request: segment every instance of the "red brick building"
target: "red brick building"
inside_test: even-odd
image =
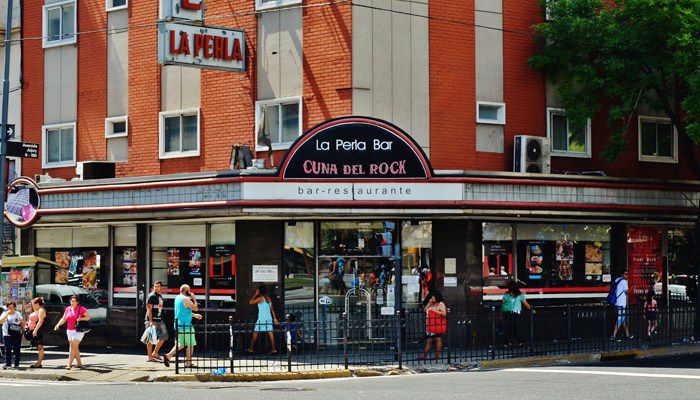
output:
[[[139,296],[157,279],[167,283],[170,300],[180,284],[189,283],[213,320],[234,309],[242,319],[253,315],[247,301],[259,282],[268,282],[276,291],[280,306],[304,319],[318,318],[319,295],[331,297],[330,315],[340,316],[343,293],[331,281],[333,263],[348,262],[347,287],[357,285],[349,277],[383,272],[388,282],[371,293],[375,307],[414,307],[421,301],[420,271],[431,270],[449,305],[458,310],[498,298],[507,279],[520,279],[530,297],[544,301],[605,298],[611,279],[626,267],[632,269],[631,286],[640,293],[673,274],[688,274],[687,240],[700,196],[700,185],[681,158],[676,135],[667,119],[649,112],[632,120],[628,150],[616,163],[608,164],[600,157],[610,135],[604,114],[597,115],[584,127],[571,126],[553,88],[542,72],[528,67],[527,60],[537,50],[531,28],[545,17],[537,1],[483,0],[207,0],[203,12],[195,0],[130,1],[126,0],[28,0],[23,4],[22,81],[22,140],[40,143],[41,159],[23,162],[24,176],[44,174],[70,181],[40,182],[41,219],[22,235],[22,251],[58,261],[62,269],[37,272],[43,291],[68,282],[73,258],[97,279],[83,282],[86,290],[99,290],[112,310],[123,310],[132,319],[104,321],[106,326],[129,338],[139,323],[131,309],[145,310]],[[516,135],[542,136],[545,173],[551,155],[551,173],[525,174],[514,169]],[[276,169],[230,170],[233,145],[249,146],[256,158],[267,159],[269,138]],[[115,161],[117,178],[95,181],[78,179],[77,164],[86,161]],[[223,60],[222,50],[244,36],[241,59]],[[583,171],[603,172],[607,177],[563,175]],[[330,177],[336,167],[355,176]],[[325,121],[351,115],[367,117],[332,121],[310,130]],[[673,255],[668,270],[662,270],[662,258]],[[373,154],[363,146],[376,142]]]

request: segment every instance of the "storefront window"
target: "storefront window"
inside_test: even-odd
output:
[[[602,286],[610,283],[610,225],[562,224],[517,224],[517,243],[518,261],[517,278],[525,283],[528,287]]]
[[[315,306],[314,284],[315,280],[314,227],[314,222],[297,222],[286,224],[285,229],[284,258],[284,300],[286,313],[295,315],[297,321],[308,320],[314,320]]]
[[[192,292],[199,297],[200,301],[204,301],[205,289],[204,273],[207,269],[205,257],[206,243],[206,228],[205,224],[197,225],[164,225],[151,225],[151,282],[160,281],[166,286],[164,297],[167,306],[172,306],[172,300],[179,292],[179,287],[183,284],[190,285]]]
[[[364,315],[379,315],[381,307],[395,307],[394,274],[395,263],[394,256],[399,250],[395,241],[397,225],[393,222],[324,222],[320,224],[321,252],[319,259],[318,278],[320,314],[320,319],[326,310],[333,312],[342,312],[345,307],[345,298],[348,293],[351,298],[349,302],[351,314],[358,313]]]
[[[694,263],[693,250],[698,245],[695,237],[693,227],[687,228],[672,228],[667,231],[668,242],[667,249],[668,271],[669,279],[668,286],[669,297],[672,302],[676,301],[687,302],[694,298],[694,293],[688,293],[688,287],[691,291],[695,288],[690,278],[694,275],[693,267]],[[657,294],[661,292],[661,288],[657,285],[656,290]]]
[[[417,307],[426,295],[429,288],[434,282],[434,275],[432,266],[432,222],[428,221],[407,221],[402,223],[402,294],[403,306],[406,308],[412,308]]]
[[[215,309],[225,309],[229,311],[235,307],[236,293],[236,250],[235,223],[212,224],[210,227],[209,270],[209,301],[207,307]]]
[[[60,267],[39,267],[37,278],[36,295],[46,298],[48,314],[60,314],[68,304],[71,296],[76,295],[80,297],[82,305],[90,311],[91,323],[96,326],[107,325],[106,310],[108,302],[108,279],[110,269],[108,227],[76,227],[67,228],[36,229],[36,236],[37,255],[57,262]]]
[[[482,246],[483,268],[484,286],[492,286],[505,287],[508,281],[513,280],[514,270],[513,233],[513,224],[505,223],[482,223],[482,235],[483,239]]]
[[[118,226],[114,228],[114,254],[113,289],[113,305],[118,306],[136,306],[137,292],[137,269],[136,226]]]

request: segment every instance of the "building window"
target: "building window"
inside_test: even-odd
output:
[[[120,116],[118,117],[114,117],[106,118],[105,123],[105,137],[108,138],[124,137],[128,136],[128,116]]]
[[[128,8],[128,0],[106,0],[106,11],[114,11]]]
[[[43,48],[76,43],[76,2],[73,0],[43,6]]]
[[[288,148],[301,134],[301,97],[260,101],[256,102],[256,125],[255,130],[257,138],[256,142],[257,151],[263,151],[268,149],[268,143],[276,150]]]
[[[669,119],[652,117],[640,117],[638,125],[639,147],[639,160],[642,161],[677,163],[677,133]]]
[[[505,104],[503,103],[477,101],[477,123],[488,124],[494,124],[505,125],[506,118],[505,109]]]
[[[274,8],[285,7],[285,6],[301,4],[303,0],[256,0],[256,10],[261,10]]]
[[[199,109],[191,109],[187,110],[160,112],[160,159],[200,156]]]
[[[591,158],[591,152],[590,141],[591,135],[591,127],[590,118],[584,125],[576,126],[572,124],[566,116],[565,110],[561,109],[547,108],[547,132],[550,139],[552,151],[552,155],[572,157],[576,157]]]
[[[50,125],[42,127],[42,168],[49,168],[75,166],[76,164],[75,154],[76,150],[75,129],[75,123],[69,123],[67,124]]]

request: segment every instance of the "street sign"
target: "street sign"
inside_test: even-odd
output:
[[[39,145],[35,143],[8,141],[7,144],[7,156],[13,157],[30,158],[37,159],[39,156]]]
[[[9,139],[13,139],[15,136],[15,124],[7,124],[6,127],[6,138]]]

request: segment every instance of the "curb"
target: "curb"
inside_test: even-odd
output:
[[[218,375],[206,374],[192,374],[186,375],[164,376],[154,378],[149,382],[244,382],[267,381],[299,380],[318,379],[343,378],[352,377],[353,373],[349,370],[331,370],[329,371],[288,372],[254,373],[242,373]]]
[[[532,366],[539,366],[557,364],[587,363],[613,361],[639,359],[662,356],[675,355],[700,354],[700,345],[689,345],[680,347],[640,350],[636,350],[609,352],[586,354],[577,354],[546,357],[527,358],[487,361],[479,362],[479,367],[487,369],[510,368]]]
[[[37,373],[25,374],[21,372],[12,372],[2,371],[0,374],[0,378],[15,379],[31,380],[52,381],[75,381],[80,380],[69,376],[64,374],[52,373]]]

